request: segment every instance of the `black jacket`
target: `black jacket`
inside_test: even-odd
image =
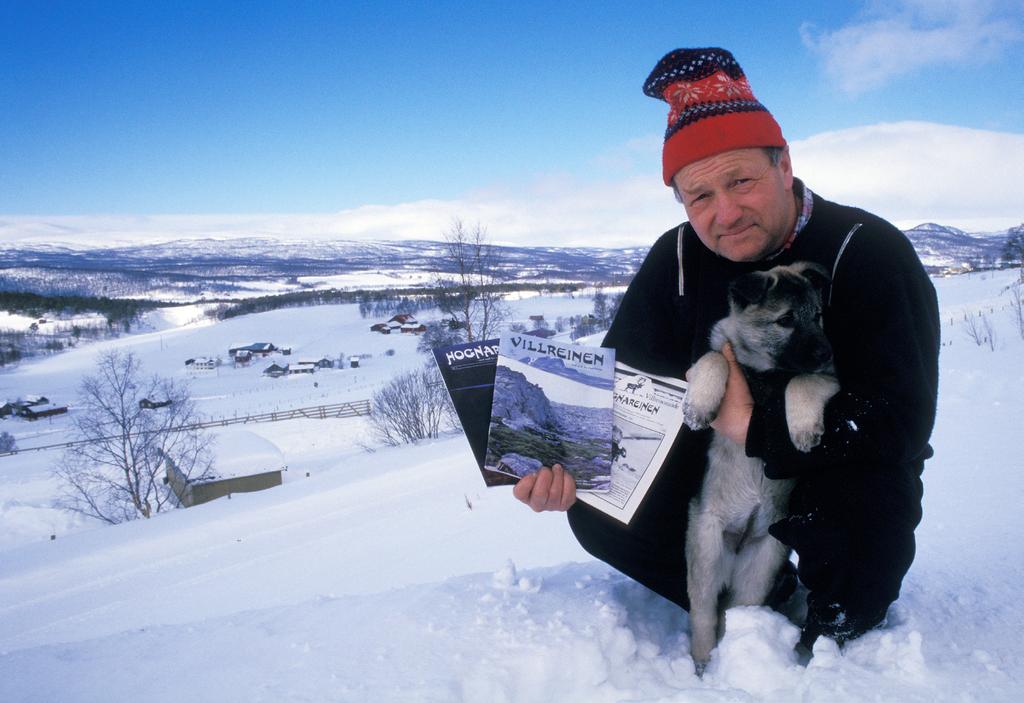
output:
[[[726,261],[703,246],[688,223],[665,233],[654,245],[628,289],[603,345],[615,348],[618,360],[650,372],[682,378],[689,367],[707,350],[711,325],[727,314],[727,285],[739,274],[803,260],[819,263],[832,273],[834,279],[825,294],[824,326],[835,353],[836,370],[841,389],[826,407],[826,431],[819,446],[807,454],[796,450],[788,438],[782,388],[755,404],[747,440],[747,454],[765,460],[768,478],[799,477],[809,471],[888,471],[899,466],[918,476],[931,452],[928,441],[934,423],[938,377],[939,323],[935,290],[907,238],[891,224],[865,211],[832,203],[815,195],[812,216],[790,247],[771,259],[751,264]],[[688,455],[678,444],[667,460],[667,470],[703,473],[703,467],[677,465]],[[692,434],[684,432],[680,444]]]

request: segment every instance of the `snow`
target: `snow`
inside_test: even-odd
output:
[[[44,334],[52,330],[68,331],[75,325],[91,325],[106,324],[106,319],[103,315],[92,313],[62,316],[57,318],[50,317],[46,318],[31,317],[14,313],[5,310],[0,312],[0,330],[9,330],[19,332],[28,332],[34,324],[39,328],[39,332]],[[41,318],[46,320],[41,322]]]
[[[215,307],[213,304],[193,304],[159,308],[144,314],[143,324],[144,328],[157,331],[182,327],[187,325],[214,324],[214,320],[206,316],[206,311]]]
[[[48,472],[53,452],[28,452],[0,459],[0,701],[106,701],[138,696],[154,701],[581,701],[717,702],[722,701],[1017,701],[1024,690],[1023,519],[1024,463],[1019,447],[1024,345],[1005,310],[1010,272],[937,279],[944,322],[939,415],[925,476],[925,516],[918,532],[918,555],[885,626],[839,649],[826,639],[805,668],[792,653],[798,629],[786,616],[759,607],[729,610],[727,630],[702,680],[696,677],[688,653],[687,614],[582,552],[559,514],[535,514],[514,500],[508,488],[484,489],[465,440],[457,434],[411,447],[364,450],[371,443],[363,419],[297,420],[244,427],[279,448],[288,466],[282,486],[118,526],[98,527],[52,507],[58,488]],[[59,403],[70,398],[100,349],[115,347],[137,351],[149,369],[188,377],[181,362],[192,355],[222,355],[237,338],[291,343],[302,358],[361,351],[374,353],[361,369],[327,370],[302,379],[263,379],[260,364],[190,377],[201,407],[212,415],[365,397],[389,376],[422,363],[413,338],[374,335],[350,305],[264,313],[215,324],[187,325],[90,345],[0,374],[0,394],[43,393]],[[66,437],[69,419],[0,422],[23,446]],[[542,312],[549,318],[588,311],[590,300],[545,297],[516,301],[518,318]],[[963,314],[990,313],[998,335],[994,351],[972,343],[959,325]]]
[[[24,332],[29,330],[31,325],[38,322],[38,318],[21,315],[4,310],[0,312],[0,329],[7,329],[15,331]]]
[[[331,288],[340,290],[371,289],[380,289],[398,287],[408,287],[428,285],[438,275],[430,272],[406,271],[386,271],[370,272],[366,271],[332,275],[323,275],[301,276],[296,279],[302,285],[314,288]]]
[[[284,455],[273,442],[247,430],[232,428],[217,433],[217,438],[214,447],[214,478],[237,477],[284,469],[285,465]]]

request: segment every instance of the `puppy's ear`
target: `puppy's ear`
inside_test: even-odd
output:
[[[733,280],[729,287],[729,296],[730,304],[738,310],[742,310],[750,305],[759,303],[763,301],[768,291],[775,281],[774,276],[764,272],[752,272],[741,276]]]
[[[822,266],[812,262],[802,261],[794,263],[791,267],[794,271],[810,282],[812,286],[820,292],[824,290],[831,280],[829,272]]]

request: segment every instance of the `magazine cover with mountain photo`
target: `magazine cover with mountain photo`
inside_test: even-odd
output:
[[[524,334],[511,333],[501,336],[495,375],[484,469],[520,478],[540,468],[558,463],[573,474],[578,491],[608,492],[611,483],[613,394],[615,358],[614,349],[556,342]]]

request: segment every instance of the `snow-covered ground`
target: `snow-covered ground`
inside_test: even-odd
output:
[[[1024,693],[1024,549],[1023,545],[1024,460],[1018,448],[1024,392],[1024,344],[1013,327],[1002,292],[1013,273],[937,279],[945,334],[935,457],[925,468],[925,518],[918,532],[918,556],[885,627],[851,643],[841,653],[824,640],[806,669],[790,653],[798,631],[784,616],[757,607],[729,611],[727,632],[703,680],[692,674],[685,613],[591,558],[576,545],[561,515],[536,515],[512,499],[508,488],[485,489],[463,437],[453,436],[411,447],[364,451],[368,436],[363,420],[302,420],[245,426],[279,448],[289,468],[283,486],[113,527],[96,527],[51,507],[57,487],[49,475],[50,451],[0,458],[0,701],[105,701],[141,698],[158,701],[764,701],[1018,701]],[[195,374],[191,383],[204,411],[214,416],[367,397],[388,376],[421,363],[413,338],[374,336],[351,305],[268,312],[215,324],[197,322],[104,342],[28,363],[0,376],[0,397],[43,393],[56,402],[73,402],[78,381],[102,348],[134,349],[150,370],[185,377],[184,358],[221,355],[235,341],[268,341],[293,347],[293,359],[371,353],[363,367],[279,380],[261,378],[262,365]],[[69,417],[30,425],[13,420],[0,422],[25,447],[66,437]],[[517,301],[517,314],[569,315],[589,311],[590,300],[542,297]],[[989,313],[997,333],[995,351],[971,343],[960,326],[963,314]]]
[[[27,332],[34,324],[44,333],[51,331],[55,328],[64,331],[68,331],[75,325],[88,326],[106,324],[106,318],[102,315],[95,313],[88,313],[63,317],[59,319],[43,319],[14,313],[4,310],[0,312],[0,330],[8,330],[18,332]]]

